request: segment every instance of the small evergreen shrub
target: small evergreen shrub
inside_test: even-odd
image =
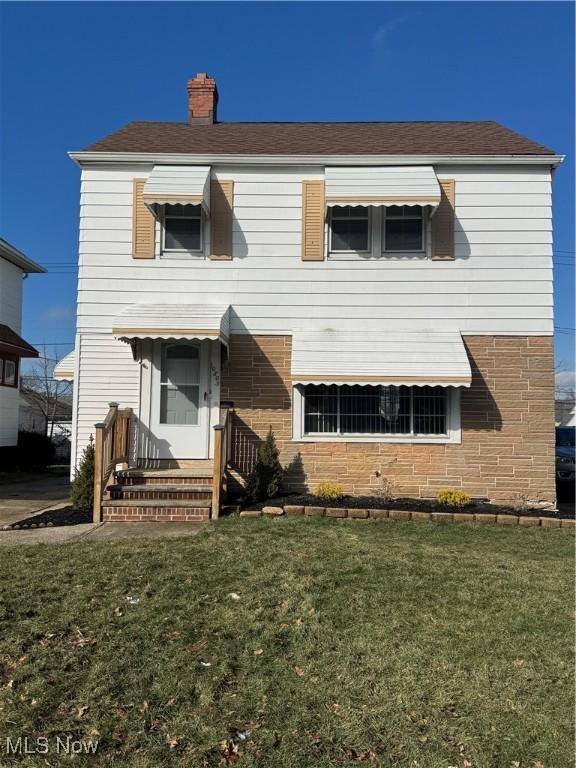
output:
[[[94,492],[94,457],[95,455],[93,439],[91,434],[89,443],[84,449],[81,459],[71,486],[71,500],[73,505],[76,509],[87,510],[91,510],[93,506]]]
[[[48,436],[40,433],[25,431],[18,432],[18,440],[16,452],[16,458],[17,464],[20,470],[25,470],[44,471],[47,465],[51,463],[53,459],[55,450],[52,442]]]
[[[313,495],[324,501],[336,501],[342,499],[344,496],[344,492],[342,486],[334,482],[329,481],[320,483],[313,493]]]
[[[442,489],[437,492],[436,500],[440,505],[457,508],[464,508],[470,504],[470,498],[469,494],[462,490],[454,489]]]
[[[259,446],[256,463],[247,483],[247,495],[251,501],[261,501],[276,496],[279,491],[282,477],[282,468],[279,461],[279,451],[276,444],[272,428],[270,427],[265,441]]]

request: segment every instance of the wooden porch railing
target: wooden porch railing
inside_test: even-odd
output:
[[[234,410],[232,406],[226,405],[222,405],[220,411],[220,420],[219,424],[214,426],[214,456],[212,490],[212,519],[218,518],[222,499],[225,488],[225,479],[226,469],[231,455],[232,441],[232,426]]]
[[[93,522],[101,522],[101,515],[102,501],[111,475],[117,464],[123,463],[128,464],[130,447],[130,428],[132,413],[131,407],[119,411],[118,403],[109,403],[109,411],[104,422],[95,425],[95,449]]]

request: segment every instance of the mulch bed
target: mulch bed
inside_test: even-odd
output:
[[[465,507],[459,509],[438,504],[435,500],[404,497],[389,499],[372,496],[345,496],[338,500],[323,500],[311,494],[289,494],[273,498],[257,504],[250,504],[249,509],[261,509],[265,506],[283,506],[287,504],[301,506],[314,506],[338,508],[375,509],[394,509],[418,512],[459,512],[485,514],[506,514],[518,516],[559,518],[575,519],[575,507],[570,510],[552,511],[536,508],[525,508],[521,509],[510,506],[492,504],[484,501],[473,501]]]
[[[78,510],[71,506],[67,506],[59,509],[48,510],[30,517],[21,520],[11,525],[11,529],[20,529],[39,528],[57,526],[68,526],[88,523],[92,523],[92,512],[89,510]]]

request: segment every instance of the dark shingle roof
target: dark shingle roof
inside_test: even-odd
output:
[[[16,355],[24,357],[37,357],[39,353],[36,349],[23,339],[7,325],[3,324],[0,324],[0,346]]]
[[[493,121],[480,122],[401,122],[357,123],[220,123],[205,125],[191,125],[187,123],[149,122],[133,122],[88,147],[84,151],[99,152],[178,153],[203,154],[338,155],[554,155],[553,151]]]

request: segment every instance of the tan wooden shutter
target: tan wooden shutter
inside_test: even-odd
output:
[[[133,245],[132,254],[133,258],[154,258],[155,254],[155,220],[153,215],[143,201],[143,190],[146,179],[133,179]]]
[[[455,195],[455,181],[452,179],[443,179],[439,181],[441,189],[441,200],[438,208],[432,218],[432,259],[437,260],[451,260],[455,259],[454,248]]]
[[[324,231],[325,209],[325,186],[324,181],[303,181],[302,192],[302,261],[320,261],[324,259]]]
[[[231,260],[233,256],[232,234],[233,218],[233,181],[212,180],[210,192],[211,235],[210,248],[210,260]]]

